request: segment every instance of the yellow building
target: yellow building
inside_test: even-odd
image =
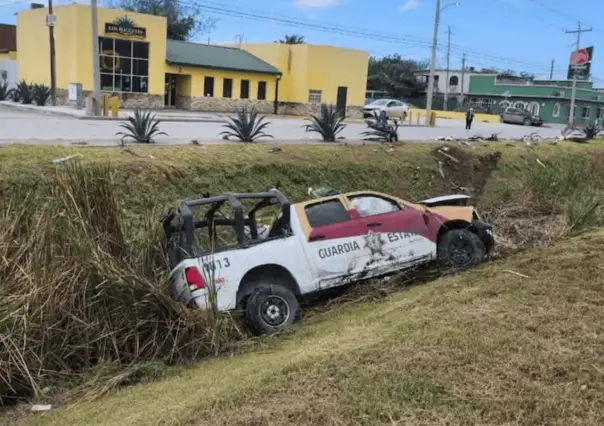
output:
[[[230,47],[166,40],[166,18],[114,9],[98,8],[98,18],[101,91],[119,95],[123,108],[177,108],[208,111],[231,112],[238,106],[254,104],[262,113],[308,114],[322,103],[336,104],[350,115],[359,115],[364,101],[369,56],[367,52],[327,46],[303,45],[286,45],[275,43]],[[54,8],[56,19],[55,34],[57,97],[61,103],[67,103],[69,84],[80,83],[85,95],[93,91],[93,65],[91,19],[91,9],[88,5],[72,4]],[[50,84],[48,29],[46,25],[47,8],[37,8],[21,12],[17,17],[17,51],[19,78],[29,82]]]

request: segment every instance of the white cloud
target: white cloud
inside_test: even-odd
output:
[[[295,5],[302,8],[325,8],[337,6],[342,0],[293,0]]]
[[[404,4],[399,7],[399,10],[403,12],[410,11],[416,9],[420,6],[420,4],[419,0],[407,0]]]

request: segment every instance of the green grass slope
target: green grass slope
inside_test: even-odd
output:
[[[104,399],[26,418],[25,425],[281,425],[508,424],[581,424],[600,425],[604,423],[604,310],[604,285],[601,278],[604,268],[604,234],[596,233],[520,253],[463,274],[443,278],[428,284],[404,289],[387,300],[366,304],[337,307],[306,322],[289,336],[264,340],[258,350],[181,370],[177,376],[150,384],[125,388]]]

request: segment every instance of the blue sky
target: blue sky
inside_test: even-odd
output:
[[[218,20],[216,28],[211,34],[200,35],[196,38],[207,42],[209,36],[212,43],[234,42],[239,34],[250,42],[278,41],[284,34],[302,34],[309,43],[329,44],[368,50],[371,54],[381,56],[395,53],[414,59],[428,59],[434,26],[435,0],[181,0],[187,4],[202,4],[217,12],[216,8],[225,9],[214,15]],[[548,77],[551,60],[555,60],[554,77],[565,78],[569,55],[574,48],[575,36],[564,33],[566,29],[575,29],[580,18],[585,27],[593,27],[593,32],[582,34],[582,47],[595,45],[592,73],[597,86],[604,87],[604,52],[595,43],[604,37],[604,26],[596,18],[604,16],[604,0],[459,0],[460,5],[447,7],[442,13],[439,34],[438,66],[445,66],[447,27],[451,26],[451,68],[460,68],[462,52],[466,52],[468,65],[532,72],[540,77]],[[22,0],[0,0],[0,22],[14,23],[14,13],[29,6]],[[345,34],[335,34],[324,29],[313,29],[308,25],[343,28]],[[282,21],[290,19],[302,24],[301,28],[287,25]],[[442,6],[456,1],[442,0]],[[60,4],[68,0],[54,0]],[[243,13],[249,16],[232,16]]]

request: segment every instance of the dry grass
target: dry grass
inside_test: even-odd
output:
[[[27,396],[39,397],[43,388],[63,382],[67,378],[74,382],[86,369],[101,364],[128,365],[141,360],[155,359],[175,363],[218,353],[231,339],[228,317],[212,317],[204,312],[188,310],[170,298],[166,285],[166,270],[157,226],[149,221],[139,224],[138,235],[133,236],[123,227],[119,202],[115,195],[114,169],[105,163],[83,167],[76,163],[66,167],[51,180],[48,192],[15,193],[3,200],[0,221],[0,274],[2,281],[0,294],[0,402],[6,404]],[[112,387],[129,380],[130,374],[116,380]]]
[[[265,340],[263,350],[186,369],[176,377],[141,386],[124,389],[100,401],[27,418],[26,424],[35,425],[158,425],[162,424],[229,425],[480,424],[573,424],[598,425],[604,422],[604,361],[601,350],[604,343],[602,268],[604,261],[604,235],[600,233],[525,252],[467,273],[446,278],[396,294],[391,300],[356,306],[337,307],[287,338]]]

